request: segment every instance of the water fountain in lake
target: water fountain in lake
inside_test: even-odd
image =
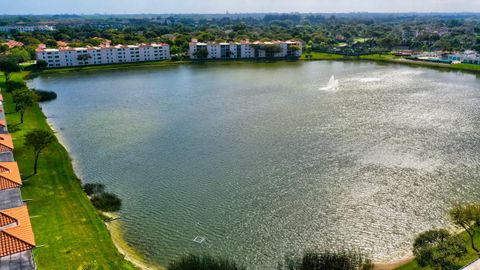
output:
[[[337,90],[339,86],[339,81],[335,79],[334,75],[333,74],[330,78],[328,83],[326,87],[323,87],[319,89],[322,90],[329,90],[327,91]]]

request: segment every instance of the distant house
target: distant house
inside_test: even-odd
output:
[[[24,45],[24,43],[13,40],[9,40],[5,43],[2,43],[8,46],[10,48],[19,47],[23,47]]]
[[[43,31],[53,31],[55,30],[54,26],[46,25],[12,25],[8,26],[0,26],[0,32],[9,32],[13,30],[20,32],[24,32]]]
[[[58,47],[67,47],[68,45],[68,43],[63,41],[58,41],[56,42]]]
[[[23,269],[21,270],[37,269],[32,254],[32,250],[36,245],[32,228],[27,207],[25,204],[18,207],[0,210],[0,269]]]
[[[394,55],[397,56],[411,56],[415,54],[416,53],[412,50],[396,50],[398,51],[394,51]]]
[[[335,40],[339,42],[341,42],[346,41],[346,40],[345,36],[341,35],[342,34],[338,34],[335,36]]]
[[[302,43],[298,41],[282,41],[260,42],[261,41],[251,42],[247,40],[238,42],[199,42],[194,39],[189,45],[189,55],[190,59],[198,59],[202,58],[209,59],[244,59],[267,58],[279,58],[300,57],[302,53]],[[203,51],[205,54],[203,57],[198,54]]]

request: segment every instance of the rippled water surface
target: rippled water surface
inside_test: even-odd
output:
[[[197,252],[225,255],[256,269],[273,269],[286,253],[327,246],[357,246],[379,260],[395,259],[408,254],[414,235],[429,228],[448,225],[445,211],[454,200],[479,200],[480,176],[480,80],[473,75],[410,67],[361,63],[310,62],[304,63],[187,65],[174,67],[77,73],[42,76],[30,82],[31,86],[58,92],[58,100],[43,104],[44,111],[61,136],[73,157],[77,171],[84,182],[101,182],[123,199],[122,223],[128,243],[139,250],[150,262],[165,264],[184,253]],[[341,86],[335,91],[322,91],[333,73]],[[197,236],[206,236],[206,241],[200,245],[192,240]]]

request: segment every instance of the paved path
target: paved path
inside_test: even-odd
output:
[[[477,260],[461,269],[462,270],[480,270],[480,259]]]

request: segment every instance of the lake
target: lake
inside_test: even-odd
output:
[[[184,65],[154,68],[45,75],[31,80],[30,86],[57,92],[58,100],[42,104],[44,112],[71,154],[76,171],[82,181],[103,183],[123,200],[120,222],[127,242],[144,255],[148,262],[163,265],[186,253],[206,253],[225,256],[247,265],[251,269],[274,269],[286,254],[330,247],[356,247],[377,260],[387,261],[409,255],[415,235],[430,228],[448,226],[447,209],[457,200],[480,200],[480,80],[474,75],[421,68],[360,62],[326,62],[297,62]],[[338,89],[324,90],[332,74],[340,81]],[[192,240],[198,236],[207,238],[201,245]]]

